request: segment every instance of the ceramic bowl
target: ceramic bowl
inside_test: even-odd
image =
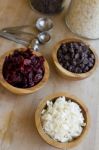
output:
[[[93,73],[96,69],[98,62],[98,57],[96,53],[95,54],[95,50],[94,50],[89,46],[90,50],[92,51],[95,56],[95,63],[92,69],[85,73],[78,73],[80,74],[76,73],[73,73],[67,70],[61,66],[58,60],[57,56],[57,52],[59,48],[63,43],[76,42],[80,42],[86,44],[84,45],[88,45],[88,44],[83,41],[79,39],[65,39],[63,40],[58,42],[54,47],[52,51],[52,59],[56,68],[57,72],[63,77],[67,79],[74,80],[81,80],[87,78],[91,75],[93,74]]]
[[[66,93],[62,92],[59,92],[61,93],[57,93],[49,96],[43,99],[38,106],[36,111],[35,114],[35,120],[37,129],[40,135],[43,139],[44,140],[49,144],[54,147],[62,149],[65,149],[72,148],[78,145],[85,137],[89,129],[90,125],[90,117],[89,112],[85,104],[80,99],[75,96],[65,92]],[[70,142],[65,142],[63,143],[56,141],[46,134],[44,130],[43,129],[41,119],[41,113],[42,111],[46,106],[48,100],[51,101],[55,101],[56,97],[57,98],[61,96],[65,96],[65,97],[70,99],[74,102],[78,104],[82,110],[82,112],[84,116],[86,124],[86,125],[83,130],[83,131],[80,136],[76,138]]]
[[[30,88],[17,88],[9,84],[4,78],[2,72],[4,61],[6,56],[8,56],[8,55],[13,53],[15,49],[13,50],[11,50],[7,52],[3,55],[0,57],[0,81],[1,85],[11,92],[15,94],[21,95],[34,93],[35,92],[44,86],[47,81],[48,81],[49,75],[49,66],[46,60],[46,58],[44,63],[45,71],[45,72],[42,80],[36,85]],[[33,51],[33,55],[34,54],[38,56],[42,56],[41,55],[39,52]],[[24,51],[27,49],[23,48],[19,48],[20,51]]]

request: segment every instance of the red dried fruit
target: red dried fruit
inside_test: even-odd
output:
[[[24,59],[24,63],[23,61],[24,65],[30,65],[31,64],[31,60],[27,59]]]
[[[41,81],[44,75],[45,70],[44,67],[44,58],[42,56],[38,57],[39,56],[34,55],[30,49],[25,50],[27,51],[23,51],[15,50],[13,54],[6,57],[3,65],[3,71],[2,69],[3,73],[4,79],[10,84],[15,87],[22,88],[27,88],[35,86],[35,85]]]

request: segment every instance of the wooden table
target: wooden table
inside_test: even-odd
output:
[[[57,74],[55,69],[51,60],[51,51],[55,43],[60,40],[67,37],[77,37],[66,28],[64,20],[65,11],[59,15],[51,16],[54,22],[54,27],[52,31],[51,30],[52,39],[49,43],[42,47],[41,51],[48,61],[50,66],[50,72],[51,72],[49,80],[45,87],[40,90],[34,94],[25,96],[18,96],[11,93],[6,90],[0,85],[0,150],[56,150],[44,142],[38,134],[36,128],[35,129],[34,114],[35,110],[40,100],[46,96],[53,93],[60,91],[67,91],[72,93],[81,98],[85,102],[89,109],[91,116],[91,128],[89,133],[85,140],[77,147],[73,150],[99,150],[99,140],[98,142],[99,136],[99,66],[95,73],[89,78],[82,81],[70,81],[63,79]],[[0,0],[0,28],[6,27],[33,23],[39,17],[43,15],[41,14],[34,10],[34,11],[31,10],[28,3],[28,0]],[[0,55],[9,50],[15,48],[23,46],[19,45],[13,42],[8,41],[4,39],[0,38]],[[97,53],[99,56],[99,41],[97,40],[95,41],[86,41],[93,46]],[[67,0],[67,4],[69,1]]]

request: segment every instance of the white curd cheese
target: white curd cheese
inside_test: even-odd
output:
[[[41,114],[41,118],[44,131],[52,138],[55,140],[62,142],[67,142],[72,140],[77,137],[82,133],[83,129],[83,128],[86,124],[84,122],[84,117],[81,109],[77,103],[73,102],[70,100],[67,101],[65,97],[58,97],[55,102],[49,101],[47,103],[47,109],[43,109],[42,113]]]

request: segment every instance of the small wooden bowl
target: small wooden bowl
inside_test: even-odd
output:
[[[87,108],[83,102],[76,97],[68,93],[67,93],[59,92],[61,93],[57,93],[53,95],[51,95],[47,97],[43,100],[40,103],[36,111],[35,116],[35,120],[37,129],[40,135],[46,142],[52,146],[56,147],[61,149],[72,148],[78,145],[85,137],[89,129],[90,125],[90,117],[89,112]],[[41,121],[41,114],[42,110],[46,107],[47,101],[50,100],[50,101],[55,100],[55,98],[61,97],[59,96],[64,96],[71,99],[73,101],[77,103],[78,105],[79,103],[80,108],[81,108],[85,119],[86,125],[83,130],[82,134],[77,138],[73,140],[70,142],[65,142],[63,143],[56,141],[47,135],[43,129]]]
[[[42,80],[36,85],[30,88],[17,88],[9,84],[4,78],[2,72],[4,61],[6,56],[8,56],[8,55],[13,53],[15,49],[13,50],[11,50],[7,52],[3,55],[0,57],[0,81],[1,85],[11,92],[15,94],[21,95],[34,93],[35,92],[44,86],[47,81],[48,81],[49,75],[49,66],[46,60],[46,58],[44,63],[45,71],[45,72]],[[41,55],[39,52],[33,51],[33,55],[34,54],[38,56],[42,56]],[[27,49],[23,48],[19,48],[20,51],[24,51]]]
[[[85,44],[85,45],[89,45],[87,44],[81,40],[79,39],[65,39],[63,40],[58,42],[54,47],[52,53],[52,58],[56,68],[57,72],[63,77],[68,79],[77,80],[81,80],[89,77],[96,69],[98,62],[98,57],[94,50],[89,46],[90,50],[92,51],[95,56],[95,63],[92,69],[85,73],[79,73],[81,74],[75,73],[73,73],[67,70],[61,66],[58,60],[57,56],[57,52],[59,48],[61,45],[61,44],[65,43],[74,42],[81,42]]]

